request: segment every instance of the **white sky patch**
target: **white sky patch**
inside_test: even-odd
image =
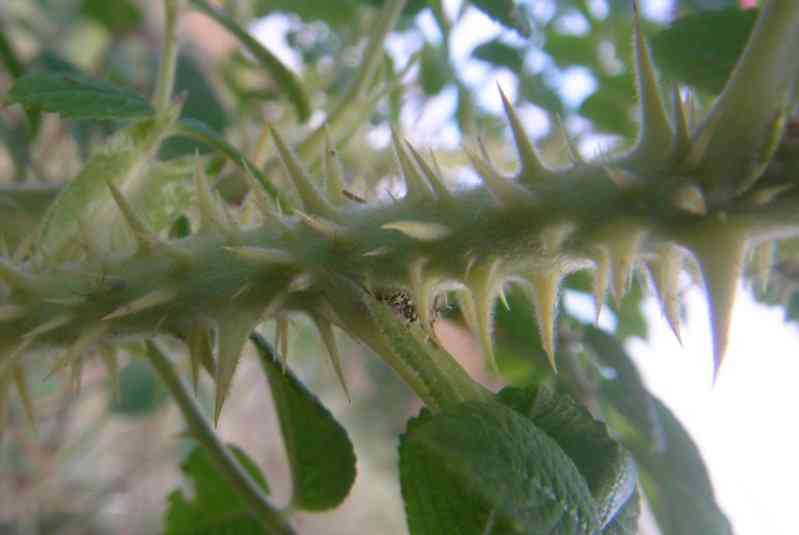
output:
[[[712,348],[704,297],[699,289],[692,289],[685,294],[688,317],[682,328],[683,348],[679,345],[662,316],[658,305],[651,298],[645,305],[650,327],[649,342],[634,340],[628,345],[648,385],[675,413],[696,441],[711,474],[718,501],[732,522],[737,535],[791,535],[795,533],[795,483],[799,478],[799,434],[796,430],[796,409],[799,405],[799,389],[795,386],[799,375],[799,334],[796,326],[783,323],[783,310],[779,307],[767,307],[754,301],[748,291],[740,288],[734,312],[729,348],[716,384],[712,385]]]
[[[248,27],[249,32],[265,47],[276,56],[285,64],[296,72],[300,72],[302,68],[302,61],[300,55],[286,43],[285,37],[292,25],[291,21],[288,17],[278,14],[274,14],[254,20]]]

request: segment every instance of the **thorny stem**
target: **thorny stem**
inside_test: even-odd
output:
[[[176,66],[178,54],[177,31],[177,17],[180,0],[164,0],[165,25],[164,32],[165,39],[160,58],[159,72],[153,97],[153,105],[159,114],[165,113],[169,106],[174,87]]]
[[[281,535],[291,535],[295,533],[282,516],[269,502],[264,492],[242,467],[218,438],[210,423],[187,388],[178,376],[168,358],[153,342],[148,342],[147,356],[154,368],[174,397],[188,424],[191,434],[206,450],[214,464],[234,490],[245,502],[253,515],[257,518],[268,534]]]

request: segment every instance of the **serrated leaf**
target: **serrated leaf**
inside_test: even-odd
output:
[[[462,403],[433,416],[426,412],[409,422],[406,432],[400,439],[400,476],[409,528],[412,535],[437,535],[443,533],[476,534],[541,534],[565,535],[592,534],[600,527],[588,486],[572,462],[554,440],[516,410],[492,401]]]
[[[547,387],[542,386],[535,389],[518,389],[509,387],[498,393],[498,400],[509,405],[532,420],[537,427],[552,437],[575,464],[587,483],[595,502],[600,525],[604,529],[619,513],[629,501],[635,492],[637,481],[637,471],[631,455],[615,440],[610,436],[606,425],[594,419],[586,409],[578,404],[567,394],[556,392]]]
[[[526,4],[517,0],[471,0],[471,4],[482,11],[492,19],[509,28],[514,30],[524,37],[530,37],[532,33],[532,28],[531,15]]]
[[[267,71],[279,87],[285,91],[287,96],[294,106],[300,121],[304,123],[310,116],[310,102],[305,90],[297,77],[281,60],[265,47],[235,21],[225,13],[213,7],[205,0],[189,0],[195,7],[209,16],[233,34],[239,41],[256,59]]]
[[[164,535],[262,535],[263,527],[255,517],[251,515],[246,504],[219,473],[205,449],[197,445],[180,466],[182,473],[193,482],[193,496],[189,499],[182,490],[175,490],[168,496],[168,508],[166,512]],[[268,493],[267,483],[258,467],[241,449],[234,445],[228,446],[236,459],[257,484]]]
[[[721,92],[747,42],[758,14],[756,9],[744,10],[734,7],[716,11],[707,11],[681,18],[676,21],[667,29],[662,31],[653,37],[651,44],[656,63],[673,78],[715,95]]]
[[[303,510],[316,511],[330,509],[339,505],[348,495],[356,475],[356,461],[352,445],[345,430],[313,394],[307,390],[291,371],[284,368],[269,344],[260,335],[254,334],[250,337],[257,348],[261,363],[269,381],[290,465],[293,484],[292,505]]]
[[[123,33],[137,28],[143,21],[142,13],[138,6],[133,3],[129,0],[117,0],[110,2],[107,0],[83,0],[80,7],[80,13],[98,22],[107,28],[110,32],[117,33]]]
[[[26,107],[39,108],[47,112],[56,113],[68,118],[81,119],[132,119],[150,116],[154,112],[147,100],[135,93],[106,81],[96,79],[77,73],[32,72],[17,79],[7,96],[8,102],[21,104]]]
[[[110,410],[113,414],[129,417],[140,417],[148,415],[162,406],[168,398],[166,391],[151,368],[142,359],[134,358],[120,371],[118,382],[118,392],[111,401]]]

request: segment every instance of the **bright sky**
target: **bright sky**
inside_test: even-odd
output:
[[[716,385],[712,386],[712,353],[706,307],[700,290],[692,289],[685,294],[688,316],[682,332],[684,348],[678,344],[653,300],[647,302],[646,309],[650,322],[650,337],[647,342],[633,341],[629,347],[652,391],[671,408],[691,433],[703,454],[711,474],[719,502],[733,523],[736,535],[792,535],[796,533],[795,507],[796,483],[799,479],[799,434],[795,431],[796,409],[799,405],[799,354],[799,326],[783,324],[781,308],[768,308],[753,301],[748,290],[741,289],[734,314],[731,339],[725,361]],[[516,93],[515,81],[509,73],[491,72],[482,64],[466,60],[473,46],[500,34],[499,26],[472,9],[451,40],[454,59],[465,80],[475,87],[480,105],[497,112],[502,108],[494,85],[498,80],[511,97]],[[432,102],[421,105],[410,102],[403,112],[403,123],[413,127],[414,140],[423,143],[434,141],[433,146],[455,146],[460,142],[456,130],[445,122],[454,109],[456,94],[446,91]],[[268,46],[293,66],[299,61],[284,43],[275,43],[275,37],[286,32],[286,19],[271,17],[253,26],[252,30],[262,36],[270,36]],[[581,70],[571,70],[559,82],[568,100],[578,102],[592,91],[590,79]],[[543,134],[548,126],[548,117],[531,105],[520,110],[532,136]],[[387,45],[400,65],[419,47],[418,41],[395,36]],[[644,14],[652,19],[669,16],[672,0],[650,0],[643,3]],[[429,40],[437,38],[434,24],[423,16],[418,20]],[[375,133],[375,141],[382,144],[388,142],[388,130]],[[545,10],[552,0],[535,0],[534,9]],[[460,0],[445,0],[449,13],[454,13]],[[601,10],[606,0],[592,0],[592,4]]]

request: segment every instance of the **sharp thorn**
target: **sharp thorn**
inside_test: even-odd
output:
[[[164,288],[155,290],[121,306],[102,318],[104,322],[111,320],[138,313],[144,310],[164,305],[174,300],[178,294],[178,290],[173,288]]]
[[[595,267],[593,293],[596,314],[595,317],[595,323],[598,324],[603,305],[604,305],[607,291],[611,267],[610,260],[610,256],[606,247],[600,246],[596,248],[594,256]]]
[[[33,329],[22,335],[22,338],[31,340],[37,337],[53,331],[65,326],[74,320],[74,316],[71,314],[63,314],[41,324]]]
[[[431,185],[438,199],[443,202],[448,202],[452,201],[452,196],[446,187],[443,181],[443,177],[440,173],[440,170],[434,170],[410,143],[406,141],[406,144],[414,160],[421,170],[427,180]]]
[[[77,339],[51,367],[46,376],[48,378],[72,364],[77,360],[79,360],[90,347],[99,341],[107,333],[110,328],[109,324],[105,322],[99,322],[87,328]]]
[[[481,178],[486,188],[491,194],[494,199],[502,206],[512,206],[528,196],[527,191],[517,186],[506,177],[502,176],[488,161],[474,153],[465,146],[464,151],[477,173]]]
[[[658,247],[655,259],[649,263],[649,269],[664,315],[681,346],[682,342],[680,331],[679,302],[679,277],[683,267],[683,254],[676,245],[668,244]]]
[[[251,261],[261,266],[268,267],[272,267],[278,265],[290,265],[296,263],[294,256],[284,250],[272,248],[265,248],[253,246],[229,246],[224,249],[245,260]]]
[[[532,288],[532,297],[543,347],[553,371],[557,373],[557,364],[555,358],[555,331],[558,303],[558,294],[562,276],[557,270],[546,270],[529,273],[526,278]]]
[[[420,173],[404,148],[398,132],[396,128],[392,128],[392,139],[396,156],[406,184],[407,192],[408,197],[415,200],[432,200],[434,196],[430,186]]]
[[[434,241],[443,239],[447,237],[451,234],[451,230],[447,227],[438,223],[415,221],[396,221],[382,225],[381,228],[385,230],[395,230],[400,232],[411,238],[421,241]]]
[[[323,319],[317,314],[312,314],[312,318],[318,329],[329,356],[330,361],[338,381],[347,399],[348,403],[351,403],[351,398],[342,368],[340,355],[331,323]]]
[[[309,213],[322,216],[328,218],[334,218],[334,208],[324,199],[305,172],[302,165],[298,159],[285,143],[277,130],[270,126],[270,130],[274,139],[281,160],[286,171],[293,183],[298,193],[305,211]]]
[[[310,215],[294,208],[294,214],[300,218],[306,226],[324,238],[332,240],[341,240],[349,235],[347,228],[337,223],[319,216]]]
[[[549,173],[549,172],[541,162],[525,130],[521,120],[499,84],[497,84],[505,113],[508,118],[521,165],[520,175],[524,176],[528,182],[533,182],[538,180]]]

